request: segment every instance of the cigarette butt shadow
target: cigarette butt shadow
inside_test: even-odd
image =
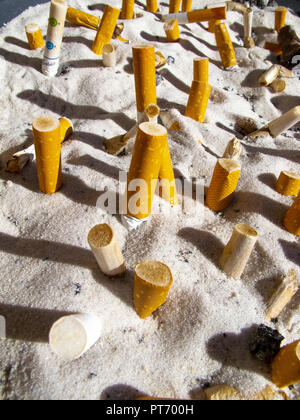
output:
[[[148,34],[147,32],[143,31],[141,31],[140,34],[141,37],[147,41],[151,42],[168,43],[170,43],[169,42],[166,37],[159,36]]]
[[[257,146],[252,146],[244,142],[242,142],[242,144],[245,149],[247,153],[262,153],[271,156],[283,158],[294,162],[299,163],[300,161],[300,151],[298,150],[286,150],[270,148],[259,147]]]
[[[255,88],[259,88],[263,89],[264,88],[259,85],[258,81],[260,77],[266,70],[256,69],[247,74],[246,78],[242,81],[241,86],[244,87]]]
[[[86,46],[90,49],[91,49],[92,43],[92,41],[84,37],[80,36],[64,36],[63,38],[63,42],[66,43],[80,43]]]
[[[224,125],[223,123],[217,122],[216,125],[218,127],[234,136],[238,139],[241,140],[245,137],[238,132],[237,131],[230,128]]]
[[[169,101],[167,99],[163,98],[157,98],[157,102],[158,106],[162,109],[169,109],[174,108],[178,110],[182,115],[184,115],[186,107],[186,105],[184,105]]]
[[[17,53],[8,51],[2,48],[0,48],[0,56],[1,56],[10,63],[19,65],[23,67],[30,67],[37,71],[41,73],[42,64],[42,60],[41,58],[33,57],[28,57],[24,55]]]
[[[104,145],[104,141],[107,140],[103,137],[92,133],[86,132],[76,132],[76,140],[80,141],[93,147],[96,149],[103,150],[105,150]]]
[[[95,60],[86,60],[70,61],[64,64],[67,66],[69,66],[76,69],[87,68],[99,68],[104,67],[101,59]]]
[[[285,257],[292,262],[297,265],[300,266],[300,244],[295,241],[294,242],[290,242],[283,239],[279,239],[278,241],[283,250]]]
[[[96,171],[101,173],[107,177],[113,178],[114,179],[118,181],[119,179],[119,169],[107,163],[95,158],[92,156],[88,155],[84,155],[77,158],[78,157],[70,159],[69,159],[67,163],[70,164],[80,166],[85,166],[92,169],[96,170]]]
[[[135,388],[131,386],[123,384],[118,384],[107,387],[103,390],[100,397],[100,400],[135,400],[139,397],[146,395],[146,393],[142,392]]]
[[[30,48],[28,42],[26,42],[17,38],[9,36],[7,37],[5,37],[5,42],[9,43],[9,44],[17,46],[26,50],[30,50]]]
[[[98,3],[96,4],[90,5],[89,4],[88,9],[92,11],[96,10],[101,11],[103,12],[105,8],[106,5],[101,3],[100,4]]]
[[[276,176],[272,173],[263,173],[258,176],[258,179],[263,183],[269,187],[270,187],[274,192],[276,183],[277,179]]]
[[[186,36],[192,37],[197,41],[202,44],[206,46],[208,48],[214,51],[218,51],[218,50],[217,46],[209,43],[203,39],[200,38],[196,36],[191,32],[187,31],[182,31],[181,34],[188,35]]]
[[[127,57],[127,59],[128,63],[123,67],[123,69],[126,73],[131,75],[134,74],[133,65],[133,58],[131,57]]]
[[[170,83],[175,87],[185,93],[188,94],[190,93],[190,87],[177,77],[169,70],[165,68],[163,68],[161,72],[162,76]]]
[[[293,108],[300,105],[300,98],[299,96],[287,95],[281,95],[271,98],[271,100],[272,104],[279,110],[283,113],[287,112]],[[293,127],[296,127],[300,124],[298,124]]]
[[[230,29],[235,32],[243,39],[244,37],[244,26],[241,24],[237,22],[235,22],[229,26]]]

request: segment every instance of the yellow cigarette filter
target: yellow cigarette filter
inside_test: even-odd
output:
[[[210,20],[208,24],[208,31],[212,33],[215,33],[215,25],[217,25],[223,22],[220,20]]]
[[[102,49],[104,45],[109,44],[114,33],[120,13],[120,10],[112,7],[106,4],[105,8],[96,37],[92,46],[92,51],[98,55],[102,55]]]
[[[188,102],[186,107],[185,116],[189,117],[201,123],[204,121],[208,103],[211,90],[211,86],[209,83],[193,80],[192,84],[189,97]]]
[[[60,122],[58,119],[50,117],[39,117],[33,123],[33,131],[38,177],[40,190],[46,194],[53,194],[61,187],[62,183],[61,156],[61,129]]]
[[[136,98],[137,108],[138,113],[143,113],[146,108],[150,104],[157,104],[156,91],[156,82],[155,59],[155,47],[152,45],[137,45],[132,48],[133,54],[133,65],[135,81]]]
[[[182,4],[181,9],[182,12],[190,12],[192,8],[192,1],[194,0],[182,0]]]
[[[211,210],[216,211],[221,211],[229,206],[233,198],[234,193],[236,189],[240,175],[241,167],[239,163],[233,160],[229,159],[221,158],[217,162],[206,198],[206,204]]]
[[[287,8],[283,7],[284,6],[280,6],[276,8],[275,13],[275,30],[279,33],[281,29],[285,26],[287,13]]]
[[[287,171],[282,171],[280,175],[276,184],[276,191],[285,196],[297,196],[300,190],[300,175],[297,174],[293,172]]]
[[[86,27],[94,30],[98,30],[98,29],[101,19],[98,17],[87,13],[74,8],[69,7],[67,11],[66,20],[71,23],[77,25]]]
[[[169,5],[169,13],[178,13],[180,9],[181,1],[182,0],[170,0]]]
[[[169,42],[175,42],[179,40],[180,38],[180,31],[177,19],[172,19],[170,20],[164,24],[164,28],[167,38]]]
[[[145,122],[140,124],[138,130],[127,181],[127,216],[131,216],[140,219],[147,218],[151,212],[152,203],[158,180],[162,159],[165,155],[165,151],[167,146],[167,129],[161,125],[151,122]],[[138,194],[136,189],[139,188]]]
[[[272,379],[274,384],[279,388],[284,388],[288,386],[297,384],[300,380],[300,339],[282,348],[274,359],[272,363]]]
[[[129,19],[133,19],[134,15],[134,0],[123,0],[122,4],[122,8],[120,16],[120,19],[124,19],[128,20]]]
[[[287,212],[284,219],[284,225],[287,231],[297,236],[300,236],[300,193],[299,193],[295,200],[293,204]]]
[[[158,10],[158,1],[156,0],[147,0],[146,3],[147,12],[148,11],[154,13],[156,13]]]
[[[281,55],[282,54],[282,50],[279,44],[275,43],[267,42],[265,42],[264,47],[264,49],[266,49],[272,52],[277,55]]]
[[[195,58],[193,64],[193,74],[194,72],[193,80],[208,83],[209,81],[209,60],[210,59],[201,57],[202,58]]]
[[[73,133],[73,125],[71,121],[69,119],[65,118],[61,118],[59,119],[60,123],[60,136],[61,142],[63,142],[67,140]]]
[[[33,50],[37,49],[42,48],[45,44],[41,30],[38,24],[26,24],[25,29],[30,49]]]
[[[168,266],[158,261],[146,261],[135,266],[134,295],[134,306],[136,311],[140,318],[145,319],[150,315],[166,301],[168,294],[173,282],[172,274]]]
[[[228,68],[235,66],[237,63],[236,57],[233,45],[228,31],[225,23],[220,23],[222,24],[215,25],[215,34],[217,46],[221,57],[222,63],[225,69]]]
[[[162,157],[161,165],[159,173],[160,184],[159,193],[160,197],[161,197],[167,201],[172,205],[178,205],[178,199],[174,174],[168,143],[165,150],[165,151]]]

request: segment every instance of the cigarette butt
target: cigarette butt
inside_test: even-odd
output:
[[[182,0],[182,4],[181,9],[182,12],[190,12],[192,8],[192,4],[193,0]]]
[[[155,49],[153,45],[137,45],[132,48],[133,56],[133,65],[135,81],[136,98],[137,108],[138,113],[143,113],[146,107],[150,104],[157,104],[156,91],[156,83],[155,60]]]
[[[33,50],[37,49],[42,48],[45,44],[41,30],[41,28],[36,24],[26,24],[25,29],[30,49]]]
[[[276,30],[278,34],[280,31],[285,25],[287,13],[287,8],[283,7],[284,6],[280,6],[275,9],[275,30]]]
[[[164,110],[160,112],[160,118],[163,124],[167,129],[168,130],[180,130],[181,126],[179,120],[168,110]]]
[[[66,316],[59,319],[52,327],[49,336],[49,342],[51,350],[60,358],[69,361],[78,359],[96,343],[100,337],[102,330],[102,324],[99,318],[89,314],[76,314],[74,315]]]
[[[180,9],[181,1],[182,0],[170,0],[169,3],[169,11],[170,15],[172,13],[178,13]]]
[[[235,138],[233,138],[228,144],[226,148],[224,153],[223,158],[227,159],[231,159],[237,161],[239,158],[241,154],[242,150],[242,146],[240,142]]]
[[[276,54],[276,55],[280,55],[282,54],[282,50],[279,44],[275,43],[267,42],[265,42],[264,47],[264,49],[266,49]]]
[[[284,388],[291,385],[295,385],[296,383],[300,382],[300,339],[282,348],[274,359],[272,363],[272,379],[274,384],[279,388]]]
[[[211,90],[211,86],[209,83],[193,80],[192,84],[187,105],[186,107],[185,116],[189,117],[201,123],[204,121],[206,113],[208,103]]]
[[[145,110],[145,114],[149,122],[152,122],[157,123],[158,118],[160,114],[160,108],[155,104],[149,104],[146,108]]]
[[[209,60],[210,59],[201,57],[199,58],[195,58],[193,62],[193,71],[194,77],[193,75],[193,80],[208,83],[209,81]]]
[[[233,11],[237,12],[241,14],[244,14],[247,9],[247,7],[243,4],[237,2],[231,1],[227,1],[226,3],[227,7],[227,11]]]
[[[0,339],[5,339],[6,337],[6,320],[4,316],[0,315]]]
[[[244,39],[252,37],[253,16],[253,9],[251,8],[247,8],[244,13],[243,15],[244,29]]]
[[[222,63],[225,69],[228,68],[235,66],[237,63],[234,48],[228,31],[225,23],[220,23],[222,24],[215,25],[215,34],[217,46],[221,57]]]
[[[267,307],[266,316],[266,320],[270,321],[277,318],[288,304],[291,300],[298,290],[298,277],[296,272],[293,268],[283,279],[275,292],[268,303]]]
[[[97,225],[91,229],[88,235],[88,241],[91,248],[101,270],[104,274],[111,277],[116,276],[122,274],[126,271],[126,266],[124,260],[118,241],[114,232],[112,228],[107,224],[101,224]]]
[[[25,166],[32,160],[33,156],[33,154],[23,151],[18,153],[17,153],[10,157],[6,164],[5,170],[8,172],[13,173],[21,173]]]
[[[159,193],[160,197],[164,199],[170,203],[170,205],[178,205],[178,199],[174,174],[168,143],[165,150],[165,151],[162,157],[160,170],[159,175],[160,184]]]
[[[211,210],[216,211],[220,211],[224,209],[229,206],[233,198],[233,196],[237,186],[240,174],[241,168],[240,164],[233,160],[221,158],[218,161],[215,168],[207,195],[206,200],[206,204]]]
[[[222,23],[222,21],[220,20],[210,20],[208,24],[208,31],[212,33],[215,33],[215,25]]]
[[[156,51],[155,54],[155,66],[156,70],[160,69],[162,67],[167,64],[167,61],[165,57],[160,51]]]
[[[135,266],[134,295],[134,306],[136,311],[140,318],[145,319],[150,315],[166,301],[168,294],[173,282],[172,274],[168,266],[158,261],[146,261]]]
[[[69,7],[67,11],[66,20],[71,23],[86,27],[97,31],[101,20],[99,17],[92,15],[74,8]]]
[[[257,231],[250,226],[244,224],[240,224],[235,226],[232,236],[229,242],[225,248],[219,262],[221,268],[227,275],[236,279],[239,279],[242,275],[249,259],[258,237]]]
[[[258,82],[261,86],[266,86],[270,85],[273,81],[277,79],[280,70],[278,65],[273,65],[259,77]]]
[[[293,172],[287,171],[282,171],[279,177],[275,188],[277,192],[285,196],[297,196],[300,190],[300,175],[297,174]]]
[[[289,111],[273,121],[268,124],[268,128],[270,132],[273,137],[277,137],[278,136],[296,124],[300,121],[300,106],[298,106],[293,108]]]
[[[114,67],[116,64],[116,58],[115,49],[113,45],[111,44],[107,44],[103,46],[102,51],[103,59],[103,63],[105,67]]]
[[[243,398],[242,397],[238,391],[233,387],[229,386],[225,384],[221,384],[223,385],[212,386],[204,389],[206,400],[213,400],[211,401],[217,400],[221,401],[232,400],[240,400]]]
[[[122,3],[122,7],[120,17],[120,19],[128,20],[134,18],[134,5],[135,1],[133,0],[123,0]]]
[[[167,144],[167,130],[161,125],[150,122],[144,122],[139,125],[136,140],[133,151],[131,163],[128,175],[127,186],[127,216],[131,216],[140,219],[146,219],[151,213],[152,203],[158,180],[162,159],[164,155]],[[138,198],[136,191],[137,186],[140,188]],[[142,182],[143,184],[134,185],[137,180]]]
[[[295,75],[292,71],[281,65],[278,65],[279,69],[279,76],[285,78],[294,78],[295,76]]]
[[[178,23],[177,19],[171,19],[164,24],[164,28],[167,38],[169,42],[175,42],[179,40],[180,38],[180,32]]]
[[[295,199],[294,202],[290,208],[287,212],[284,219],[284,225],[287,231],[299,237],[300,233],[300,191],[298,195]]]
[[[102,49],[104,45],[109,44],[114,33],[120,13],[120,10],[112,7],[106,4],[103,16],[101,20],[99,28],[97,32],[96,37],[92,46],[92,51],[98,55],[102,55]]]
[[[176,18],[179,24],[190,23],[208,22],[211,20],[226,20],[226,7],[220,7],[211,8],[207,9],[195,10],[188,12],[180,12],[182,13],[174,12],[170,12],[169,14],[162,16],[163,21],[167,21]]]
[[[38,177],[40,190],[46,194],[53,194],[61,187],[62,183],[61,154],[61,129],[60,122],[57,118],[47,117],[39,117],[33,123],[33,131]]]
[[[154,13],[156,13],[158,10],[158,1],[156,0],[147,0],[146,3],[147,12],[148,11]]]
[[[67,118],[59,118],[60,124],[61,142],[68,140],[68,139],[73,133],[73,125],[71,121]]]
[[[279,93],[284,91],[286,87],[286,81],[285,81],[281,79],[275,79],[270,85],[270,86],[275,93]]]

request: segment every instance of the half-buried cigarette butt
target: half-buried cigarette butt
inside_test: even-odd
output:
[[[158,10],[158,1],[156,0],[146,0],[146,5],[147,11],[148,11],[152,13],[156,13]]]
[[[223,385],[218,385],[209,387],[204,389],[205,396],[207,400],[218,401],[231,400],[229,401],[236,400],[242,400],[242,397],[238,390],[233,387],[229,386],[225,384],[221,384]]]
[[[41,30],[41,28],[36,24],[26,24],[25,29],[30,49],[33,50],[37,49],[42,48],[45,44]]]
[[[73,125],[71,121],[67,118],[64,117],[59,119],[60,123],[60,132],[61,142],[63,142],[67,140],[73,133]]]
[[[267,86],[271,84],[274,80],[276,80],[279,75],[280,67],[277,65],[273,65],[271,68],[266,71],[259,77],[258,82],[261,86]]]
[[[221,23],[217,25],[215,25],[215,34],[217,46],[221,57],[222,63],[225,69],[230,68],[236,65],[237,65],[236,57],[233,45],[228,31],[225,23]]]
[[[164,24],[164,28],[167,38],[169,42],[175,42],[179,40],[180,38],[180,32],[178,23],[177,19],[171,19]]]
[[[299,237],[300,233],[300,191],[298,195],[295,199],[294,202],[290,208],[287,212],[284,219],[284,225],[287,231]]]
[[[169,3],[169,12],[170,14],[174,13],[178,13],[180,9],[181,1],[182,0],[170,0]]]
[[[283,7],[284,6],[280,6],[275,9],[275,29],[279,35],[280,30],[285,26],[287,13],[287,8]]]
[[[209,81],[209,59],[207,58],[202,57],[198,58],[195,58],[193,62],[193,80],[208,83]]]
[[[111,44],[105,44],[102,49],[103,63],[105,67],[114,67],[116,64],[116,58],[115,49],[113,45]]]
[[[77,314],[63,317],[53,324],[49,336],[49,342],[51,350],[60,358],[67,361],[75,360],[79,358],[93,346],[99,340],[102,330],[102,324],[99,318],[90,314]]]
[[[128,20],[129,19],[133,19],[134,15],[134,5],[135,1],[133,0],[123,0],[122,3],[122,7],[120,17],[120,19]]]
[[[86,27],[94,30],[98,30],[98,29],[101,19],[98,17],[87,13],[74,8],[69,7],[67,10],[66,20],[71,23],[77,25]]]
[[[97,225],[91,229],[88,235],[88,241],[91,248],[101,270],[105,275],[110,276],[116,276],[122,274],[126,271],[126,266],[124,260],[118,241],[112,228],[107,224],[101,224]]]
[[[149,122],[157,123],[158,118],[160,114],[160,108],[155,104],[150,104],[146,107],[145,112],[146,116]]]
[[[191,87],[187,105],[186,107],[185,116],[189,117],[203,124],[205,118],[206,112],[211,90],[211,85],[208,83],[194,80]]]
[[[102,50],[105,44],[109,44],[114,33],[120,13],[120,10],[112,7],[106,4],[103,16],[101,20],[100,25],[95,38],[94,42],[92,46],[92,51],[98,55],[102,55]]]
[[[258,237],[258,233],[250,226],[244,224],[240,224],[235,226],[232,236],[229,242],[225,248],[219,262],[221,268],[227,275],[236,279],[239,279],[242,275],[256,242]]]
[[[273,137],[277,137],[278,136],[296,124],[300,121],[300,106],[296,106],[289,111],[273,121],[268,124],[268,128],[270,132],[270,133]]]
[[[220,20],[210,20],[208,24],[208,31],[211,33],[215,33],[215,25],[222,23],[222,21]]]
[[[57,118],[47,117],[39,117],[33,123],[33,131],[38,177],[40,190],[46,194],[53,194],[61,187],[62,181],[61,156],[61,131],[60,122]]]
[[[145,319],[150,315],[165,302],[168,294],[173,282],[172,274],[168,266],[158,261],[146,261],[135,266],[134,295],[134,306],[136,311],[140,318]]]
[[[175,18],[177,19],[179,24],[190,23],[208,22],[212,20],[221,20],[221,21],[226,19],[226,6],[216,7],[207,9],[195,10],[188,12],[180,12],[182,13],[175,12],[171,12],[168,14],[163,16],[162,19],[165,21]]]
[[[136,96],[137,110],[137,117],[138,121],[148,105],[157,103],[156,90],[156,81],[155,58],[155,47],[152,45],[137,45],[132,48],[133,56],[133,64],[135,83]]]
[[[276,79],[270,84],[270,88],[276,93],[279,93],[284,91],[286,87],[286,81],[281,79]]]
[[[281,55],[282,54],[282,50],[279,44],[275,43],[267,42],[265,42],[264,47],[264,49],[266,49],[272,52],[277,55]]]
[[[193,0],[182,0],[181,11],[184,12],[190,12],[192,8],[192,4]]]
[[[223,158],[227,159],[231,159],[237,161],[238,161],[242,151],[242,147],[240,141],[235,138],[233,138],[228,144],[226,148],[224,153]]]
[[[234,193],[236,189],[238,182],[240,174],[241,168],[240,164],[234,160],[221,158],[217,162],[212,178],[210,186],[207,193],[206,200],[206,204],[211,210],[215,211],[219,211],[223,210],[229,206],[232,201]]]
[[[272,379],[274,384],[279,388],[284,388],[293,385],[297,384],[300,380],[300,340],[299,340],[281,348],[280,352],[276,355],[272,363]]]
[[[293,172],[287,171],[282,171],[279,177],[275,188],[277,192],[285,196],[297,196],[300,190],[300,175],[297,174]]]

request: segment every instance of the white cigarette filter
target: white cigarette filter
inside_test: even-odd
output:
[[[45,44],[41,30],[41,28],[36,24],[26,24],[25,29],[30,49],[33,50],[37,49],[42,48]]]
[[[188,12],[174,13],[170,13],[162,17],[163,21],[168,21],[172,19],[177,19],[179,24],[191,23],[208,22],[211,20],[226,20],[226,6],[222,6],[218,7],[200,10],[195,10]]]
[[[267,86],[271,84],[274,80],[276,80],[279,75],[280,70],[280,66],[276,65],[273,65],[259,77],[258,82],[261,86]]]
[[[101,270],[105,275],[110,276],[115,276],[123,274],[126,270],[126,266],[124,260],[118,241],[114,232],[112,228],[107,224],[100,224],[92,228],[88,235],[88,241],[91,248]]]
[[[56,322],[54,324],[51,329],[49,337],[49,342],[51,350],[61,359],[69,361],[78,359],[85,353],[97,342],[101,335],[102,329],[102,321],[97,317],[90,314],[77,314],[63,317]]]
[[[251,8],[247,8],[243,15],[244,27],[244,45],[245,47],[250,49],[255,47],[255,43],[253,38],[252,37],[253,16],[253,9]]]
[[[232,236],[229,242],[225,248],[219,262],[221,268],[227,275],[236,279],[239,279],[242,275],[258,238],[258,234],[256,230],[251,227],[250,225],[240,224],[235,226]]]
[[[300,106],[298,106],[293,108],[289,111],[273,121],[268,124],[268,128],[270,132],[270,133],[273,137],[277,137],[278,136],[296,124],[300,121]]]
[[[114,46],[111,44],[107,44],[105,45],[104,46],[102,50],[103,62],[103,63],[105,67],[114,67],[116,64],[116,55]]]
[[[60,55],[63,36],[64,28],[68,5],[62,0],[52,0],[50,6],[50,11],[48,27],[47,33],[46,44],[42,66],[42,71],[44,75],[52,77],[56,76],[59,66],[59,59]]]

